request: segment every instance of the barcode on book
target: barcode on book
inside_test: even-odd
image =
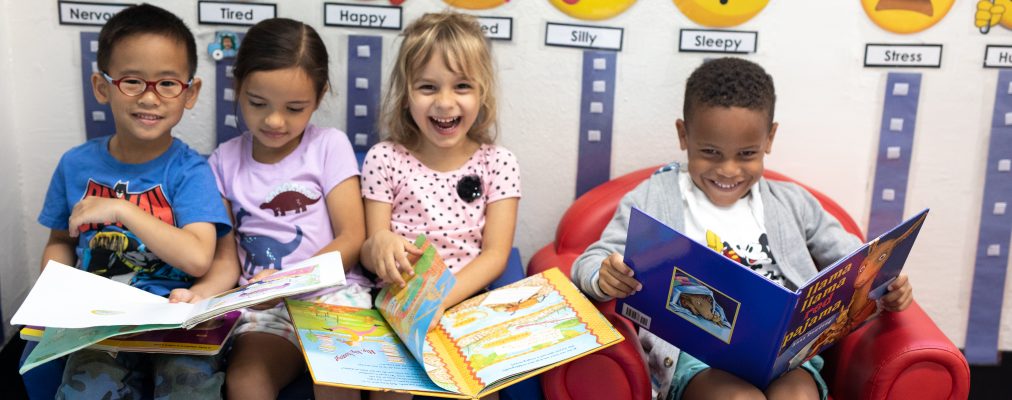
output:
[[[645,314],[639,311],[632,307],[628,304],[623,304],[622,311],[622,315],[630,319],[634,322],[638,324],[647,329],[650,329],[651,322],[651,318]]]

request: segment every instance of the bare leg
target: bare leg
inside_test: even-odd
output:
[[[796,368],[772,382],[765,392],[768,399],[803,399],[820,400],[820,395],[817,385],[810,372],[800,368]]]
[[[717,369],[710,368],[701,372],[690,380],[683,394],[683,399],[692,400],[705,400],[712,399],[717,400],[726,399],[730,400],[765,399],[763,392],[749,383],[727,372]]]
[[[413,395],[405,393],[391,392],[386,391],[382,392],[379,391],[369,392],[369,400],[411,400],[413,397]]]
[[[232,399],[275,399],[282,388],[296,378],[305,369],[301,351],[286,339],[272,334],[259,332],[248,332],[237,337],[233,349],[229,355],[229,363],[226,375],[227,398]]]
[[[314,385],[313,389],[314,391],[314,398],[318,400],[361,400],[361,391],[354,389],[343,388],[323,385]]]

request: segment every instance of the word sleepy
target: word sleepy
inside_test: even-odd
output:
[[[742,43],[742,39],[715,39],[701,34],[695,36],[694,45],[700,48],[719,49],[726,52],[729,51],[737,51]]]

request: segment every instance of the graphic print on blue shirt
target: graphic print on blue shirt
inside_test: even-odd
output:
[[[141,240],[118,223],[113,225],[99,223],[83,224],[78,228],[81,233],[77,250],[81,268],[90,272],[108,277],[136,272],[131,284],[148,279],[165,279],[175,281],[188,282],[192,278],[184,273],[168,265],[147,249]],[[90,178],[83,198],[89,197],[116,198],[128,201],[166,223],[175,226],[175,219],[171,204],[167,200],[160,184],[138,191],[130,191],[129,182],[118,181],[111,187],[98,182]]]
[[[242,271],[250,277],[257,272],[257,267],[271,268],[278,270],[283,270],[283,258],[294,252],[302,242],[303,234],[302,228],[295,224],[295,238],[286,243],[282,242],[272,237],[260,235],[246,235],[241,229],[243,218],[251,215],[246,209],[240,208],[236,216],[236,230],[239,244],[246,253]]]

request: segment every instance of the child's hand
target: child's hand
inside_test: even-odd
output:
[[[408,254],[421,255],[422,251],[403,238],[389,231],[380,231],[371,240],[373,241],[369,256],[372,260],[375,268],[374,273],[385,282],[398,285],[402,287],[406,284],[402,274],[415,275],[412,266],[408,259]]]
[[[169,295],[168,299],[170,303],[195,303],[203,300],[203,296],[200,295],[188,289],[184,288],[178,288],[172,290]]]
[[[598,285],[607,296],[618,298],[624,298],[642,289],[642,285],[633,277],[633,272],[624,262],[621,255],[618,252],[610,254],[602,263],[598,279]]]
[[[903,311],[911,304],[913,299],[912,292],[912,287],[906,275],[899,275],[888,287],[888,293],[881,298],[882,305],[884,309],[888,311],[895,312]]]
[[[279,298],[256,304],[248,308],[258,310],[265,310],[270,309],[275,307],[283,301],[283,298]],[[279,270],[267,268],[262,270],[256,274],[249,280],[248,284],[260,281],[273,274]]]
[[[118,213],[121,207],[130,204],[120,199],[112,198],[105,198],[93,196],[88,196],[77,203],[73,209],[69,219],[69,233],[71,237],[76,237],[80,234],[78,227],[85,224],[99,223],[110,224],[118,222]]]

